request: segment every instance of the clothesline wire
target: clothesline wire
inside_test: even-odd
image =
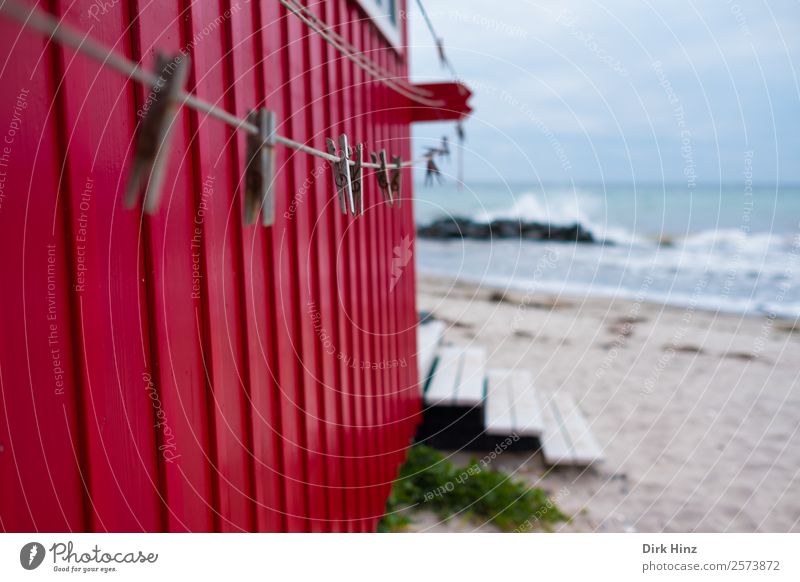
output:
[[[142,68],[135,63],[47,13],[35,7],[20,4],[13,0],[6,0],[0,7],[0,11],[27,27],[48,35],[51,39],[68,46],[102,64],[146,85],[155,86],[160,80],[159,76]],[[250,122],[231,113],[188,92],[180,90],[175,97],[178,102],[223,122],[238,130],[254,135],[259,135],[258,127]],[[273,140],[287,147],[332,162],[341,162],[342,158],[276,133]],[[408,167],[417,165],[426,159],[420,159],[401,161],[401,167]],[[381,164],[363,161],[360,167],[374,169],[381,169]],[[351,166],[357,165],[355,160],[347,160]]]
[[[443,39],[438,35],[428,14],[421,0],[416,0],[416,2],[427,26],[440,53],[440,58],[445,66],[457,82],[460,78],[452,64],[444,52]]]
[[[367,57],[313,13],[308,7],[302,5],[295,0],[279,0],[287,9],[332,46],[375,79],[389,86],[394,90],[421,104],[432,106],[439,106],[445,103],[424,98],[432,93],[402,79],[396,78],[394,74],[383,68]]]

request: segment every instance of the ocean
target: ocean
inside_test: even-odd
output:
[[[421,226],[443,217],[464,217],[479,221],[507,218],[562,226],[578,223],[594,235],[596,243],[579,243],[519,240],[447,240],[417,239],[415,255],[418,273],[440,275],[500,288],[571,295],[598,295],[737,313],[796,318],[800,315],[800,185],[774,186],[743,184],[727,186],[647,185],[549,185],[469,183],[461,191],[453,184],[431,187],[415,184],[415,220]]]

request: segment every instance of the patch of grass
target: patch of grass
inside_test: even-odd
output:
[[[459,515],[481,522],[492,522],[504,531],[545,529],[551,524],[569,520],[542,489],[533,487],[506,474],[472,460],[467,467],[458,467],[449,461],[439,451],[423,445],[417,445],[410,448],[407,460],[401,468],[400,475],[394,485],[387,503],[386,515],[381,520],[378,530],[383,532],[400,531],[410,523],[408,512],[414,509],[428,509],[434,512],[443,520]]]

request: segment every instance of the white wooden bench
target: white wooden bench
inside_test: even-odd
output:
[[[591,432],[589,424],[572,397],[563,393],[552,395],[540,394],[542,416],[544,428],[541,438],[541,444],[545,462],[550,465],[567,465],[586,466],[603,460],[602,450]]]
[[[448,406],[469,407],[482,404],[484,396],[485,368],[487,354],[485,348],[478,347],[446,346],[439,349],[439,358],[432,378],[424,397],[426,405],[433,406]]]
[[[486,432],[491,435],[508,436],[515,434],[521,437],[525,436],[538,437],[542,434],[544,426],[540,403],[534,390],[532,374],[526,370],[516,370],[494,369],[489,371],[488,378],[487,400],[485,410],[485,424]]]
[[[421,429],[421,434],[439,438],[448,431],[456,437],[446,444],[456,447],[463,446],[458,439],[471,443],[484,432],[491,438],[515,435],[538,438],[545,461],[548,465],[565,465],[586,466],[602,460],[602,450],[591,432],[589,424],[569,395],[560,392],[553,395],[539,393],[534,389],[532,374],[526,370],[486,369],[487,351],[483,347],[440,346],[446,326],[442,321],[431,320],[418,327],[418,363],[421,387],[428,386],[424,393],[424,401],[427,408],[425,425]]]

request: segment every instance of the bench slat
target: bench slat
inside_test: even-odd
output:
[[[579,409],[574,399],[568,394],[559,393],[554,398],[555,404],[562,421],[562,426],[571,445],[572,462],[577,465],[587,465],[602,460],[602,450],[592,433],[588,422]]]
[[[452,347],[442,347],[439,353],[439,362],[435,369],[434,374],[429,387],[425,394],[425,403],[431,405],[447,405],[451,404],[455,395],[456,385],[459,379],[461,364],[461,353],[464,348]]]
[[[561,421],[554,408],[552,397],[544,395],[540,395],[542,407],[542,416],[544,424],[544,430],[541,439],[542,452],[546,463],[550,465],[555,465],[572,464],[572,457],[570,444],[567,440],[561,426]]]
[[[461,371],[454,397],[454,404],[458,406],[473,406],[481,404],[484,398],[485,368],[487,355],[485,348],[475,347],[463,349]]]
[[[438,347],[441,342],[445,329],[444,322],[437,320],[432,320],[419,326],[417,332],[417,357],[420,385],[424,387],[425,382],[431,372],[431,368],[435,358]]]
[[[497,369],[488,371],[488,380],[487,396],[484,416],[485,428],[488,434],[505,436],[513,434],[515,429],[512,413],[513,387],[511,375],[514,371]]]
[[[533,383],[532,374],[526,370],[518,370],[513,377],[513,388],[512,413],[514,420],[514,432],[520,436],[540,436],[544,429],[541,408]]]

